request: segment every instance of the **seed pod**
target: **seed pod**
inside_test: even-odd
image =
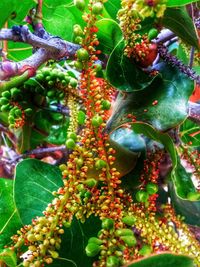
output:
[[[131,229],[125,228],[121,228],[123,229],[119,229],[115,231],[115,235],[119,237],[120,236],[133,236],[133,231]]]
[[[106,263],[106,267],[119,267],[120,265],[120,261],[118,257],[116,256],[109,256],[107,259]]]
[[[86,253],[87,256],[89,257],[93,257],[97,255],[100,251],[101,250],[100,246],[94,243],[88,243],[88,244],[85,249]]]
[[[85,4],[85,0],[74,0],[74,3],[77,8],[81,11],[84,11],[86,3]]]
[[[121,236],[120,239],[124,241],[127,246],[128,244],[128,247],[132,247],[136,245],[137,241],[135,237],[136,236]]]
[[[49,249],[49,253],[51,254],[52,258],[56,259],[56,258],[60,257],[59,256],[58,252],[54,251],[50,251]]]
[[[136,218],[133,216],[127,216],[122,218],[122,222],[129,226],[133,226],[135,224]]]

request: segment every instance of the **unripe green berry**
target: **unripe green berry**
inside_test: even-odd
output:
[[[11,95],[10,91],[4,91],[2,94],[2,96],[8,99],[10,99]]]
[[[95,166],[97,170],[101,170],[103,168],[107,167],[107,163],[103,160],[100,159],[95,162]]]
[[[93,178],[90,178],[88,179],[84,182],[87,186],[91,188],[97,185],[97,180]]]
[[[111,105],[110,101],[106,100],[103,100],[101,103],[103,111],[104,110],[109,110],[111,106]]]
[[[27,116],[31,116],[33,112],[34,111],[30,108],[25,109],[24,111],[26,115]]]
[[[89,58],[89,54],[87,50],[83,48],[80,48],[77,52],[77,58],[81,61],[87,61]]]
[[[146,192],[141,190],[142,191],[138,191],[136,194],[136,196],[135,196],[137,201],[143,203],[148,201],[149,194]]]
[[[77,118],[78,122],[79,125],[83,125],[85,122],[86,116],[85,111],[84,113],[81,109],[78,113],[78,114]]]
[[[100,251],[101,250],[100,246],[94,243],[88,243],[88,244],[85,249],[86,253],[87,256],[89,257],[93,257],[97,255]]]
[[[103,122],[103,120],[101,116],[97,115],[93,117],[91,122],[94,127],[99,127]]]
[[[84,11],[86,5],[85,0],[74,0],[74,3],[77,8],[81,11]]]
[[[120,265],[120,261],[118,257],[116,256],[109,256],[107,259],[106,263],[106,267],[119,267]]]
[[[2,108],[0,108],[2,112],[4,112],[10,110],[10,104],[9,103],[2,106],[0,107]]]
[[[155,194],[158,190],[158,185],[154,183],[149,182],[146,186],[146,189],[147,193],[151,194],[149,195]]]
[[[0,104],[3,105],[8,104],[9,100],[5,97],[1,97],[0,100]]]
[[[122,222],[129,226],[133,226],[135,223],[136,222],[136,218],[133,216],[127,216],[122,218]]]
[[[78,36],[83,35],[83,31],[80,25],[79,24],[75,24],[73,27],[73,32],[75,36]]]
[[[100,245],[104,242],[96,237],[91,237],[90,239],[89,237],[88,244],[90,243],[94,243],[98,245]]]
[[[100,15],[102,13],[103,9],[103,4],[101,2],[97,2],[93,4],[92,9],[92,13],[96,15]]]
[[[74,140],[76,142],[77,141],[77,137],[76,133],[72,132],[70,132],[67,134],[67,138],[69,138],[70,140],[70,138]]]
[[[121,228],[123,229],[118,229],[115,231],[115,235],[119,237],[120,236],[133,236],[133,231],[131,229],[125,228]]]
[[[149,32],[148,34],[148,38],[151,42],[151,40],[156,38],[158,34],[158,30],[156,28],[152,28]]]
[[[78,83],[78,82],[75,78],[71,78],[69,84],[74,88],[76,88]]]
[[[74,149],[76,145],[76,144],[74,140],[70,138],[70,140],[69,138],[66,142],[66,147],[69,149]]]
[[[137,241],[135,237],[136,236],[121,236],[120,239],[123,240],[126,245],[128,245],[128,247],[132,247],[136,245]]]
[[[104,220],[103,218],[102,224],[102,228],[106,230],[110,230],[113,229],[114,225],[114,220],[109,218],[105,218]]]
[[[149,245],[144,245],[139,251],[139,255],[143,256],[147,256],[151,254],[152,250],[152,247]]]

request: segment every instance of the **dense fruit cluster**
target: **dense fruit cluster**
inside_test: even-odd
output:
[[[155,17],[159,18],[162,17],[166,8],[166,6],[167,0],[135,0],[134,2],[133,9],[138,10],[142,17],[146,18],[147,17]]]

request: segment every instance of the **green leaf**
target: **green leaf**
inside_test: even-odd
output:
[[[198,0],[168,0],[166,4],[168,6],[166,7],[170,7],[181,6],[186,5],[191,3],[198,2]]]
[[[5,249],[1,251],[0,252],[0,264],[2,267],[1,262],[2,262],[6,264],[6,266],[11,267],[16,267],[17,265],[17,257],[14,251],[13,251],[9,249]]]
[[[121,7],[121,1],[119,0],[111,0],[107,1],[104,5],[106,10],[111,17],[112,19],[116,20],[117,18],[117,14],[119,10]]]
[[[2,28],[5,23],[8,19],[10,15],[11,15],[13,11],[14,12],[17,5],[16,0],[12,0],[8,1],[0,1],[0,8],[1,12],[0,19],[0,28]]]
[[[18,24],[22,24],[23,21],[26,16],[31,9],[36,6],[36,2],[33,0],[23,0],[23,2],[19,1],[17,1],[17,5],[15,9],[15,15],[16,15],[14,19],[13,18],[13,22],[16,24],[14,25]]]
[[[55,8],[44,7],[44,14],[43,23],[46,30],[53,35],[58,36],[69,41],[73,41],[73,26],[76,22],[74,15],[70,12],[67,6],[63,5],[60,5]]]
[[[10,238],[16,231],[18,229],[22,226],[22,224],[16,208],[15,205],[13,198],[13,181],[8,179],[0,178],[0,229],[0,248],[1,248],[9,242],[11,241]]]
[[[99,29],[98,33],[97,34],[100,45],[97,47],[105,54],[110,54],[119,41],[122,39],[122,34],[121,30],[119,26],[114,20],[110,19],[102,19],[97,22],[96,25]]]
[[[187,121],[186,119],[182,125],[181,124],[180,131],[180,136],[183,142],[187,144],[188,144],[189,142],[190,146],[194,146],[199,147],[200,145],[200,126],[192,121],[187,119]]]
[[[194,83],[187,76],[183,74],[176,68],[162,63],[156,67],[160,70],[161,75],[156,77],[149,86],[142,90],[124,94],[119,94],[114,107],[114,112],[112,116],[108,122],[108,129],[112,130],[118,127],[123,124],[132,121],[126,116],[130,114],[134,115],[138,121],[143,121],[152,124],[155,128],[159,130],[164,131],[177,126],[185,120],[187,116],[187,110],[188,100],[194,88]]]
[[[155,76],[153,77],[147,74],[138,67],[132,59],[127,58],[124,54],[124,50],[125,44],[123,40],[121,40],[116,46],[110,56],[108,62],[106,71],[106,75],[110,83],[118,89],[123,91],[130,92],[141,90],[145,88],[152,83],[155,78]]]
[[[172,267],[176,266],[181,267],[193,267],[195,266],[192,259],[190,257],[179,255],[172,254],[166,253],[161,254],[152,256],[142,259],[127,265],[127,267]]]
[[[83,224],[81,223],[76,219],[73,220],[70,228],[66,229],[64,234],[62,238],[62,243],[61,249],[59,252],[59,257],[63,259],[56,259],[54,263],[49,266],[56,267],[64,266],[69,267],[84,267],[82,266],[92,267],[92,265],[94,261],[94,259],[87,256],[85,252],[85,248],[90,237],[96,237],[98,232],[101,228],[101,222],[98,217],[90,216]]]
[[[25,224],[29,224],[35,216],[41,216],[42,212],[53,199],[52,192],[63,186],[62,177],[60,170],[56,167],[46,163],[40,161],[35,159],[26,159],[21,162],[17,165],[15,173],[14,190],[14,198],[21,220]]]
[[[67,133],[68,125],[64,124],[65,125],[53,125],[51,128],[49,135],[46,139],[46,141],[52,144],[59,145],[63,145],[61,144],[65,143],[67,137]]]
[[[185,42],[188,44],[193,46],[197,48],[199,47],[197,33],[195,29],[194,24],[191,18],[184,7],[179,7],[177,8],[167,8],[164,14],[163,21],[163,25],[167,28],[171,30]]]

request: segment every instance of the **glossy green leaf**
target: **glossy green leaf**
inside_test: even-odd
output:
[[[153,77],[147,74],[135,64],[134,60],[130,59],[125,56],[124,55],[124,49],[125,45],[123,40],[116,45],[116,46],[110,56],[108,62],[106,71],[106,75],[110,83],[118,89],[123,91],[130,92],[141,90],[145,88],[152,83],[155,78],[155,76]]]
[[[9,18],[12,13],[13,12],[14,12],[17,5],[17,1],[15,0],[12,0],[8,1],[0,1],[0,28],[2,28],[5,23]]]
[[[59,145],[61,145],[65,143],[67,136],[67,131],[68,125],[64,124],[65,125],[53,125],[50,130],[49,135],[46,139],[46,141],[52,144]]]
[[[198,40],[197,33],[195,29],[194,24],[191,18],[184,7],[180,7],[176,8],[167,8],[164,14],[163,21],[163,25],[167,28],[171,30],[185,42],[188,44],[198,48]]]
[[[121,1],[119,0],[110,0],[108,1],[104,4],[105,8],[110,16],[111,16],[111,18],[115,20],[117,19],[117,15],[118,11],[121,7]]]
[[[193,267],[195,266],[193,262],[192,258],[186,256],[180,255],[171,254],[167,253],[163,253],[163,254],[154,255],[149,257],[144,258],[127,265],[127,267],[172,267],[176,266],[181,267]]]
[[[22,24],[23,21],[26,16],[30,10],[36,6],[36,2],[33,0],[23,0],[23,2],[19,1],[16,1],[17,5],[14,12],[14,18],[12,19],[15,24],[15,25],[19,23],[20,24]],[[11,1],[6,1],[9,2]]]
[[[46,30],[53,35],[58,36],[66,40],[71,41],[73,40],[73,26],[76,22],[74,16],[69,10],[67,5],[60,5],[55,8],[44,7],[44,14],[43,23]]]
[[[2,262],[6,264],[6,266],[11,267],[16,267],[17,265],[17,257],[14,251],[9,249],[5,249],[1,251],[0,249],[0,265],[2,266],[1,264]]]
[[[168,7],[173,7],[186,5],[191,3],[198,2],[198,0],[168,0],[166,4]]]
[[[98,33],[97,34],[100,44],[98,48],[105,54],[110,54],[119,41],[122,39],[122,34],[121,30],[119,26],[114,20],[110,19],[102,19],[97,22],[96,25],[99,29]]]
[[[49,164],[40,161],[35,159],[27,159],[17,164],[15,173],[14,190],[14,197],[17,209],[23,224],[29,224],[35,216],[41,216],[42,212],[53,199],[52,192],[56,190],[63,185],[61,172],[58,168]]]
[[[164,131],[171,128],[175,127],[181,123],[186,119],[187,115],[187,110],[188,100],[193,91],[194,87],[194,83],[184,74],[180,73],[178,69],[170,66],[163,63],[157,66],[160,70],[161,77],[159,76],[153,80],[151,84],[143,90],[133,92],[124,94],[119,94],[118,98],[115,103],[113,115],[109,120],[107,126],[109,130],[113,130],[123,124],[132,121],[127,115],[130,114],[134,115],[138,121],[142,121],[147,122],[153,125],[156,129]]]
[[[8,179],[0,178],[0,229],[0,248],[3,248],[3,246],[11,241],[10,238],[16,231],[18,229],[22,226],[22,224],[16,208],[15,205],[13,198],[13,181]]]
[[[190,120],[185,120],[183,124],[181,125],[180,130],[180,136],[183,142],[187,144],[189,143],[191,147],[192,146],[196,146],[196,147],[200,146],[200,127],[199,125],[195,123]]]
[[[87,244],[89,238],[97,236],[98,231],[101,229],[101,222],[98,217],[90,216],[83,224],[81,223],[76,219],[74,219],[70,228],[66,229],[65,228],[65,233],[62,237],[62,245],[59,254],[60,259],[56,259],[54,263],[49,266],[56,267],[64,266],[69,267],[84,267],[82,266],[92,267],[93,261],[94,263],[94,258],[91,258],[87,256],[85,252],[85,248]]]

